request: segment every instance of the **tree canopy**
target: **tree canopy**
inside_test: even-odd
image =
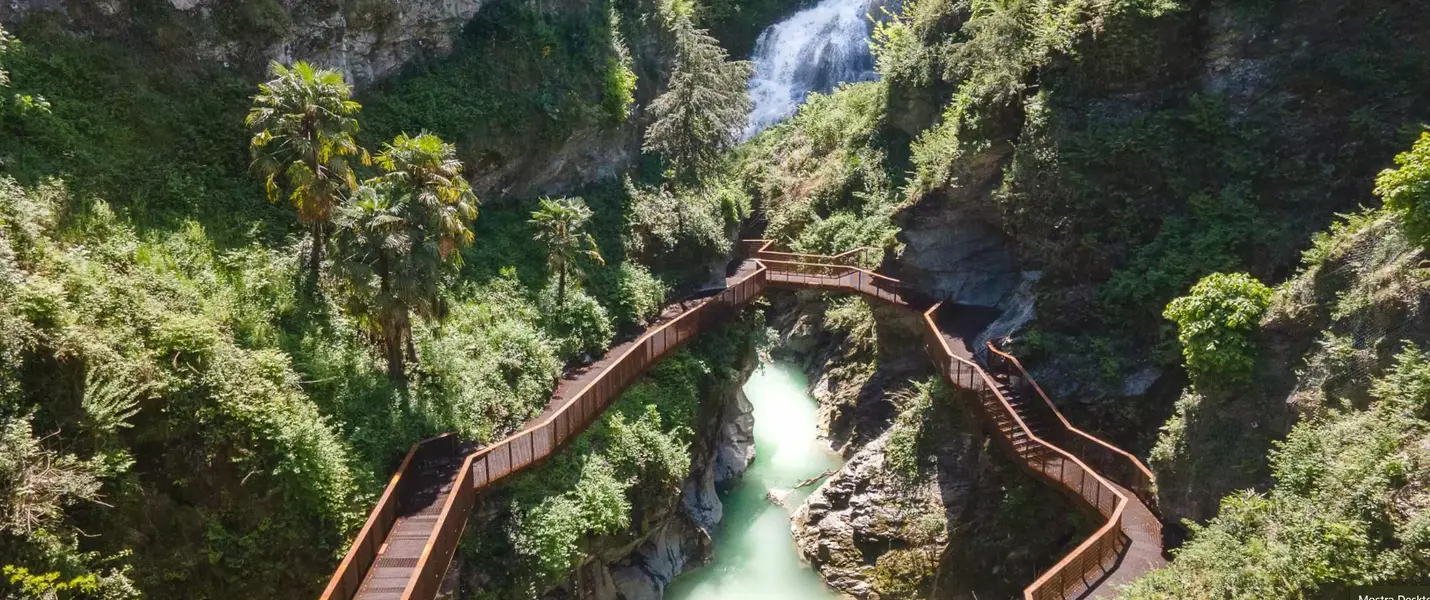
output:
[[[367,162],[367,153],[359,147],[354,137],[359,128],[356,116],[362,106],[352,98],[352,90],[340,73],[298,61],[290,67],[274,61],[269,68],[270,80],[260,84],[245,122],[254,132],[249,145],[255,169],[263,178],[269,201],[277,202],[286,192],[301,222],[310,226],[313,234],[310,268],[315,275],[319,268],[325,226],[332,218],[334,208],[342,199],[342,193],[357,188],[357,177],[348,159],[355,157]]]
[[[461,264],[457,249],[471,244],[474,236],[468,225],[477,216],[477,200],[462,173],[462,163],[455,158],[455,148],[433,134],[399,135],[374,160],[384,173],[364,182],[353,195],[352,201],[340,207],[334,242],[339,254],[335,265],[346,285],[349,309],[382,337],[390,378],[403,380],[406,359],[416,359],[411,333],[413,313],[423,319],[442,319],[448,312],[441,291],[445,265]]]
[[[581,255],[604,265],[604,261],[593,237],[585,231],[585,225],[593,214],[582,198],[576,197],[555,199],[543,198],[538,209],[532,213],[530,223],[537,227],[536,238],[547,246],[549,267],[558,277],[557,297],[558,305],[564,305],[568,274],[579,277],[583,274],[577,260]]]
[[[661,154],[678,176],[689,177],[714,163],[722,153],[738,141],[752,107],[746,83],[753,72],[753,65],[747,61],[728,61],[726,51],[704,30],[696,29],[687,15],[674,17],[672,27],[676,45],[676,56],[667,90],[653,101],[649,109],[655,120],[645,133],[644,151]]]

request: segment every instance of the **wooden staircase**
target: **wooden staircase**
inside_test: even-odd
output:
[[[452,494],[457,475],[462,465],[461,454],[430,456],[417,461],[415,468],[416,481],[412,489],[401,498],[397,517],[377,557],[354,597],[361,600],[401,600],[413,570],[419,563],[429,540],[437,529],[443,508]]]
[[[418,443],[410,450],[323,593],[322,600],[431,600],[437,593],[478,492],[548,457],[594,422],[611,402],[643,373],[701,331],[719,325],[768,287],[850,292],[899,307],[922,311],[926,351],[944,377],[967,395],[992,435],[1029,473],[1068,495],[1081,510],[1102,521],[1102,526],[1024,590],[1024,600],[1041,600],[1108,597],[1122,584],[1163,563],[1160,521],[1156,518],[1152,474],[1134,456],[1073,427],[1015,359],[990,345],[988,370],[935,318],[943,306],[899,281],[862,268],[866,248],[831,256],[774,252],[769,240],[745,240],[740,244],[744,260],[731,270],[725,291],[668,307],[661,319],[635,339],[613,348],[593,365],[565,375],[546,410],[515,434],[478,450],[459,443],[449,434]]]

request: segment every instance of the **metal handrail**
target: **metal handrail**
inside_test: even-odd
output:
[[[423,600],[434,596],[450,563],[478,491],[550,456],[594,421],[615,398],[644,371],[712,323],[723,318],[774,284],[803,288],[839,288],[908,308],[918,295],[901,282],[855,265],[839,263],[839,259],[867,249],[862,247],[833,257],[768,251],[772,240],[741,240],[740,252],[755,259],[756,270],[724,291],[642,334],[573,395],[517,432],[485,448],[467,454],[402,595],[402,600]],[[1025,600],[1064,598],[1079,585],[1088,590],[1087,576],[1126,548],[1121,522],[1129,499],[1077,456],[1035,434],[983,367],[952,352],[933,316],[943,303],[935,303],[921,314],[926,326],[926,348],[946,379],[979,395],[979,413],[990,420],[1001,441],[1028,470],[1084,503],[1084,507],[1108,519],[1098,530],[1024,590]],[[450,433],[413,445],[322,595],[323,600],[348,600],[357,592],[396,519],[398,499],[406,474],[419,454],[441,439],[456,446]],[[1151,474],[1135,457],[1071,426],[1015,358],[989,346],[997,355],[1016,367],[1056,413],[1065,430],[1083,437],[1133,462],[1149,483],[1145,486],[1128,486],[1136,491],[1151,490]],[[999,416],[1027,439],[1019,442],[998,424]],[[816,262],[777,260],[769,256],[809,257]]]
[[[548,415],[502,440],[466,456],[457,479],[402,596],[402,600],[426,599],[434,596],[449,565],[477,491],[533,465],[554,453],[565,441],[575,437],[600,415],[606,406],[643,372],[697,334],[706,320],[714,321],[724,314],[708,315],[726,308],[733,309],[757,296],[763,285],[766,269],[760,265],[750,275],[699,305],[644,333],[598,374]]]
[[[1033,432],[1003,394],[989,374],[980,366],[952,352],[937,325],[933,316],[942,305],[938,303],[923,313],[927,334],[937,342],[940,352],[940,371],[957,386],[962,379],[951,374],[953,364],[957,363],[977,374],[978,380],[970,379],[969,390],[993,396],[1004,413],[1032,444],[1061,457],[1057,477],[1038,467],[1038,461],[1047,464],[1052,461],[1030,460],[1032,445],[1020,449],[1014,444],[1013,451],[1025,466],[1078,499],[1085,501],[1093,512],[1107,516],[1107,520],[1098,530],[1026,588],[1024,592],[1024,600],[1038,600],[1067,597],[1069,586],[1083,585],[1093,565],[1101,569],[1109,549],[1114,555],[1120,551],[1122,518],[1128,499],[1098,473],[1064,449],[1048,442]],[[1070,461],[1081,473],[1076,490],[1066,479],[1065,467]],[[1115,500],[1110,512],[1106,515],[1102,509],[1104,494]],[[1085,484],[1087,475],[1092,477],[1094,488],[1090,493]],[[1012,444],[1007,434],[1000,431],[1003,442]],[[975,389],[974,380],[983,382],[983,389]],[[1089,563],[1089,557],[1096,557],[1096,562]],[[929,344],[930,353],[934,351],[934,344]],[[949,364],[946,371],[942,364]]]
[[[741,247],[747,257],[763,260],[798,262],[823,262],[858,267],[857,263],[844,262],[851,257],[862,257],[866,252],[880,250],[871,246],[860,246],[835,255],[825,255],[776,251],[768,249],[776,243],[773,239],[759,239],[755,240],[742,240]]]
[[[374,563],[379,550],[385,541],[397,512],[401,487],[407,482],[404,476],[421,450],[439,441],[450,440],[454,434],[446,433],[414,443],[384,489],[372,511],[331,578],[322,595],[322,599],[337,598],[349,598],[356,593],[362,582],[362,577]]]
[[[999,349],[990,341],[985,343],[991,352],[1015,368],[1037,393],[1047,407],[1057,418],[1066,430],[1125,461],[1131,465],[1131,480],[1119,483],[1136,494],[1154,514],[1158,513],[1154,487],[1155,477],[1148,467],[1134,455],[1076,427],[1059,411],[1047,394],[1016,357]]]

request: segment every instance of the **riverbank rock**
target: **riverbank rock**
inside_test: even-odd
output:
[[[913,494],[892,488],[890,478],[883,476],[885,437],[881,437],[863,448],[796,510],[792,520],[792,529],[799,554],[818,571],[828,584],[841,592],[860,599],[883,598],[875,583],[875,570],[878,555],[896,541],[901,545],[908,545],[903,531],[910,518],[943,512],[937,497],[925,489]]]
[[[615,595],[601,600],[661,600],[665,589],[673,579],[683,572],[688,562],[696,564],[709,555],[712,544],[708,531],[702,526],[687,518],[678,518],[666,523],[639,548],[628,560],[610,567],[610,577]]]
[[[719,432],[712,475],[715,486],[725,489],[737,483],[756,456],[754,433],[754,408],[743,390],[739,390],[729,396],[725,408],[725,416]]]
[[[715,468],[707,468],[686,481],[682,489],[681,500],[687,516],[699,527],[710,530],[718,524],[723,518],[723,503],[720,499],[716,487]]]
[[[915,444],[920,465],[918,475],[899,475],[887,456],[891,439],[898,435],[894,428],[863,447],[796,510],[791,527],[799,554],[837,591],[861,600],[889,600],[1010,597],[1016,595],[1064,545],[1079,538],[1076,511],[1055,492],[1029,478],[1013,464],[990,452],[983,438],[961,412],[954,398],[945,398],[931,408]]]

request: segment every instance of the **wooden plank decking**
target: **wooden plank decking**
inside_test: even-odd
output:
[[[540,461],[586,428],[630,383],[688,339],[730,315],[769,286],[851,292],[892,305],[923,311],[927,350],[942,374],[955,386],[972,392],[985,424],[1030,473],[1068,494],[1086,511],[1106,519],[1102,527],[1024,590],[1026,600],[1105,597],[1140,574],[1164,564],[1160,523],[1155,516],[1150,473],[1136,458],[1071,426],[1016,360],[990,346],[991,357],[1002,367],[992,375],[977,363],[969,343],[977,317],[946,313],[900,282],[856,266],[864,249],[829,257],[772,252],[768,240],[748,240],[741,244],[748,257],[727,278],[727,289],[711,296],[669,306],[642,335],[614,347],[595,362],[564,374],[545,409],[515,434],[482,449],[460,444],[447,435],[415,445],[323,594],[323,600],[429,600],[437,593],[477,491]]]

